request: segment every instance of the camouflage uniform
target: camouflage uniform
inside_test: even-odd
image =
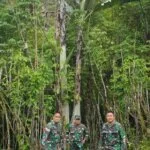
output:
[[[59,123],[55,123],[54,121],[50,121],[52,122],[49,122],[44,130],[42,138],[42,144],[44,148],[44,150],[57,150],[57,148],[60,144],[61,140],[61,124]]]
[[[100,137],[100,149],[103,150],[126,150],[126,137],[125,132],[122,127],[120,123],[116,122],[113,123],[115,124],[110,125],[112,124],[106,123],[104,124],[102,130]]]
[[[69,139],[69,143],[71,144],[70,146],[70,150],[83,150],[83,140],[87,140],[87,139],[89,135],[87,128],[86,129],[85,125],[81,124],[79,125],[75,125],[71,124],[69,127],[69,129],[67,135],[68,136],[67,139]]]

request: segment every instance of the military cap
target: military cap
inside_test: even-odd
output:
[[[75,115],[74,119],[77,120],[81,120],[81,116],[79,115]]]

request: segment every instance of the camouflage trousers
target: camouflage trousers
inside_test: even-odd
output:
[[[122,149],[119,145],[118,147],[107,146],[103,146],[105,147],[100,147],[100,150],[124,150],[126,149]]]
[[[83,150],[83,144],[80,142],[73,142],[72,144],[71,142],[70,149],[71,150]]]
[[[57,144],[51,143],[46,143],[44,147],[44,150],[58,150],[58,148]]]

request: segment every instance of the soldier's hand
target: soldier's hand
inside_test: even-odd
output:
[[[41,146],[41,150],[44,150],[45,149],[43,145]]]
[[[99,146],[98,149],[99,150],[103,150],[103,147]]]
[[[85,138],[83,141],[82,139],[82,144],[86,143],[85,142]]]
[[[59,146],[57,146],[57,150],[61,150],[63,149]]]

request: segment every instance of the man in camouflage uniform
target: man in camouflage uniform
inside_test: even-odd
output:
[[[87,129],[85,125],[81,124],[81,117],[78,115],[76,115],[74,119],[73,124],[70,125],[69,128],[67,135],[67,139],[69,140],[70,146],[70,150],[83,150],[83,146],[85,142],[88,138],[89,134]]]
[[[125,150],[127,149],[126,144],[126,140],[127,142],[125,132],[122,127],[121,124],[116,121],[115,120],[115,116],[113,112],[111,111],[109,111],[106,115],[107,122],[103,125],[103,126],[100,137],[100,150]]]
[[[44,149],[45,150],[60,150],[61,134],[61,126],[60,121],[61,117],[60,113],[55,113],[53,117],[53,120],[47,124],[47,125],[44,129],[42,139],[42,145]]]

